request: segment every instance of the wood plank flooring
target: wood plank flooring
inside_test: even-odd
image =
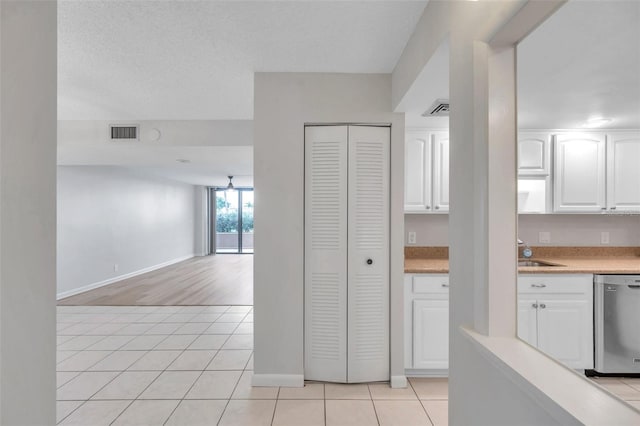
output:
[[[157,270],[121,281],[58,301],[58,305],[226,305],[253,305],[253,255],[242,255],[224,254],[212,256],[197,257]]]

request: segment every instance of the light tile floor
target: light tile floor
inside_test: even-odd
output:
[[[178,425],[182,426],[213,425],[257,426],[262,425],[294,426],[315,425],[412,425],[439,426],[447,424],[447,379],[411,379],[407,389],[392,389],[385,383],[346,385],[316,383],[308,382],[304,388],[254,388],[250,386],[253,367],[253,315],[251,306],[130,306],[58,306],[57,421],[59,425]]]

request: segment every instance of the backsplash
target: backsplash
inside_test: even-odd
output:
[[[561,215],[520,215],[518,224],[519,230],[519,238],[533,246],[616,246],[625,247],[640,246],[640,215]],[[448,246],[448,215],[407,215],[405,217],[405,245],[407,245],[407,238],[408,232],[416,232],[416,246]],[[539,243],[539,232],[548,232],[550,236],[550,243]],[[602,232],[609,232],[609,244],[601,244]]]

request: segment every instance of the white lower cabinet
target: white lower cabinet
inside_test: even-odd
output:
[[[518,283],[518,336],[525,341],[557,360],[574,369],[593,369],[593,275],[556,275],[535,274],[519,276]]]
[[[444,370],[448,369],[449,342],[449,296],[448,292],[449,282],[448,274],[405,274],[405,369]]]

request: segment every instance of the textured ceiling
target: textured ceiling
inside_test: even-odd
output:
[[[59,120],[78,120],[251,119],[253,115],[253,72],[317,72],[388,73],[392,71],[425,6],[427,1],[294,1],[288,2],[270,1],[58,1],[58,59]]]

